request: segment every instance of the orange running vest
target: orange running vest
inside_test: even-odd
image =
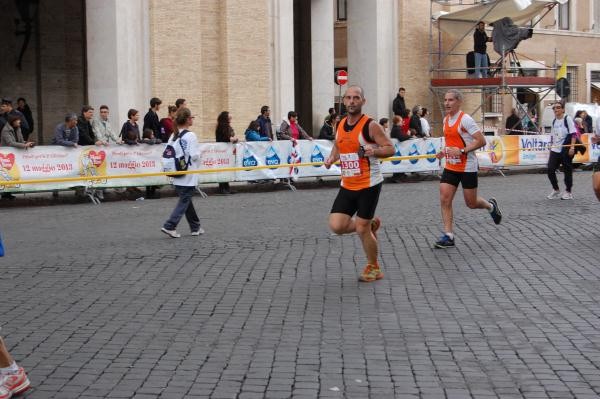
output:
[[[445,139],[445,146],[450,147],[465,148],[466,145],[459,131],[464,112],[461,111],[455,123],[451,127],[449,124],[450,116],[445,116],[443,128]],[[462,154],[458,157],[454,157],[450,158],[446,153],[446,158],[445,169],[457,172],[464,172],[467,165],[467,154]]]
[[[360,146],[373,145],[373,143],[366,140],[362,133],[366,123],[371,119],[366,115],[362,115],[358,122],[354,125],[350,131],[346,131],[344,127],[348,118],[344,118],[339,122],[336,133],[336,143],[340,155],[341,177],[341,186],[349,190],[356,191],[368,188],[377,185],[383,181],[383,176],[381,172],[381,163],[377,157],[359,157],[358,154]]]

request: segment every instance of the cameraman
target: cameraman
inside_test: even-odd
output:
[[[488,37],[485,31],[485,24],[483,21],[479,21],[476,28],[473,36],[474,40],[474,50],[475,72],[476,78],[487,78],[488,74],[488,68],[489,66],[487,52],[487,42],[491,42],[492,38]]]

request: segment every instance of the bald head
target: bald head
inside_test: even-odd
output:
[[[357,85],[350,85],[346,90],[345,95],[349,94],[350,93],[354,94],[354,93],[358,92],[358,93],[363,100],[364,98],[364,91],[362,87]]]

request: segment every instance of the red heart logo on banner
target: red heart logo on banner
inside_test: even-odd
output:
[[[15,157],[14,154],[10,153],[11,154],[5,155],[0,153],[0,166],[5,169],[7,170],[11,170],[13,166],[15,161]]]
[[[104,151],[98,151],[98,152],[91,150],[90,152],[89,150],[89,155],[90,159],[95,167],[100,167],[103,162],[104,162],[106,155]]]

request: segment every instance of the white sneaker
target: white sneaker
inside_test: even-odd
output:
[[[547,199],[551,199],[549,200],[561,198],[561,196],[560,191],[552,191],[547,197]]]
[[[562,194],[561,199],[562,200],[573,200],[573,196],[572,193],[566,191]]]
[[[178,238],[182,236],[175,230],[169,230],[163,227],[162,226],[161,231],[164,233],[168,235],[173,238]]]
[[[205,233],[205,230],[201,227],[196,231],[191,232],[192,237],[193,236],[197,236],[201,235]]]

